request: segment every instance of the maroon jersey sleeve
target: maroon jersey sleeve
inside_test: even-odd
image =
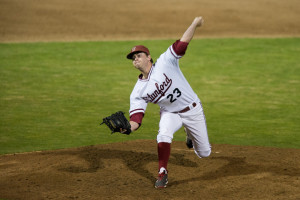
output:
[[[183,56],[185,54],[187,47],[189,43],[180,41],[181,40],[177,40],[172,46],[173,49],[178,56]]]
[[[140,126],[142,124],[142,120],[144,116],[144,113],[140,112],[138,113],[136,113],[130,116],[130,121],[133,121],[139,124]]]

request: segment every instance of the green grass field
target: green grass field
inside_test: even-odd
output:
[[[107,127],[99,125],[102,118],[120,109],[128,114],[129,104],[129,96],[137,78],[138,72],[125,57],[132,46],[139,44],[143,44],[149,47],[154,61],[174,40],[148,41],[88,42],[0,44],[0,154],[73,147],[141,139],[156,139],[159,119],[159,109],[157,105],[150,104],[147,109],[143,124],[139,131],[128,136],[119,134],[111,134]],[[212,144],[218,143],[268,146],[290,148],[300,148],[299,92],[300,68],[300,38],[283,38],[279,39],[196,39],[192,41],[185,56],[180,62],[181,69],[192,86],[201,99],[206,116],[210,140]],[[175,134],[175,140],[185,140],[185,133],[181,130]]]

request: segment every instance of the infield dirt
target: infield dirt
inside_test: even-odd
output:
[[[59,150],[5,155],[0,155],[0,198],[11,199],[195,199],[300,199],[300,150],[264,147],[256,147],[212,144],[212,154],[209,158],[199,159],[192,150],[187,149],[184,142],[173,142],[169,166],[169,183],[167,188],[160,190],[153,188],[157,173],[157,162],[156,143],[154,139]],[[190,0],[186,1],[172,0],[154,0],[150,1],[138,0],[91,0],[87,1],[75,0],[48,0],[44,1],[34,0],[0,0],[0,42],[70,41],[103,40],[154,39],[178,39],[196,15],[204,15],[205,25],[196,33],[195,38],[210,37],[300,37],[300,2],[296,0],[254,0],[250,1],[232,0],[223,1],[209,0]]]
[[[167,39],[173,38],[178,39],[192,21],[194,17],[200,15],[204,17],[205,23],[201,30],[196,33],[195,37],[291,37],[300,35],[300,0],[228,0],[224,1],[218,0],[152,0],[148,1],[142,0],[90,0],[86,1],[78,0],[26,0],[22,1],[16,0],[0,0],[0,42],[49,41],[108,40],[149,39],[156,39],[160,38]]]

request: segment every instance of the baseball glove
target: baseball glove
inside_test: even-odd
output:
[[[103,118],[103,122],[99,125],[105,124],[109,127],[112,132],[110,133],[118,132],[129,135],[131,132],[131,126],[129,122],[124,115],[124,112],[120,111],[117,112],[107,117]],[[126,130],[124,133],[123,130]]]

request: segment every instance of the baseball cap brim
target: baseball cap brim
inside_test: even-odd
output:
[[[149,49],[146,47],[142,45],[138,45],[132,48],[130,53],[127,55],[127,59],[132,59],[133,55],[137,53],[143,52],[147,54],[148,55],[150,55]]]
[[[132,52],[127,55],[127,59],[132,59],[132,58],[134,54],[142,52],[143,51],[135,51],[133,52]]]

